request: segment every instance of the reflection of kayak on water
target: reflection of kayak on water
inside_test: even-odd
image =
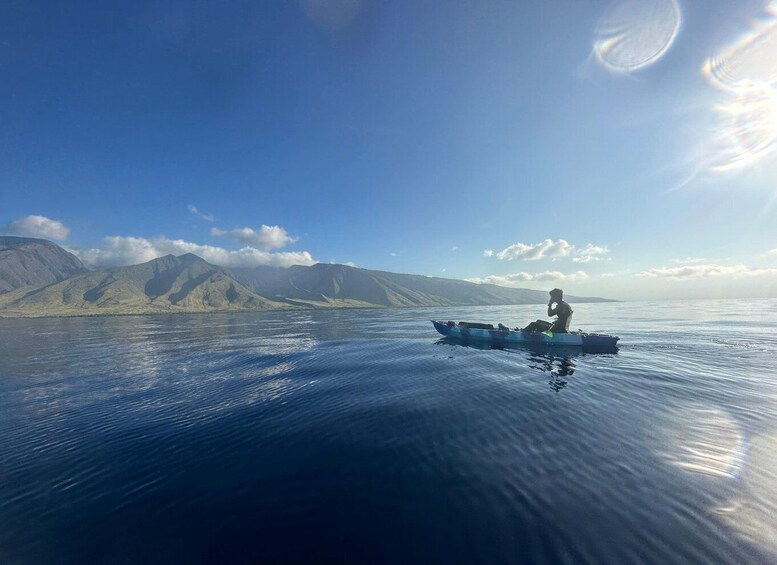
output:
[[[497,328],[490,324],[444,321],[431,320],[435,328],[440,334],[465,341],[469,340],[489,343],[494,346],[500,347],[531,344],[553,346],[581,347],[583,351],[616,351],[619,337],[582,332],[554,333],[549,331],[539,332],[533,332],[516,329],[512,330],[500,324]]]

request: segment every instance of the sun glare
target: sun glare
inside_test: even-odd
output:
[[[742,434],[735,420],[728,414],[720,409],[701,405],[692,405],[672,417],[683,416],[681,421],[670,420],[666,422],[666,427],[661,436],[661,445],[657,453],[668,463],[687,472],[698,473],[713,476],[736,478],[746,463],[746,448]]]
[[[708,59],[702,66],[702,74],[712,86],[724,93],[725,99],[714,106],[715,121],[712,139],[713,146],[709,153],[709,170],[714,171],[726,171],[750,165],[773,152],[777,145],[777,55],[777,1],[772,1],[766,9],[763,17],[755,22],[749,32]]]
[[[773,88],[763,83],[751,81],[743,81],[738,86],[732,89],[729,97],[714,107],[715,114],[715,123],[712,141],[713,145],[710,155],[710,170],[719,172],[742,168],[750,165],[772,153],[777,145],[777,94]]]
[[[755,436],[749,446],[749,463],[744,469],[741,481],[731,499],[715,509],[725,524],[732,528],[739,536],[772,552],[777,554],[777,522],[774,517],[777,513],[777,482],[775,473],[777,469],[777,435],[773,433]]]

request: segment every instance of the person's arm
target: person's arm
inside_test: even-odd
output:
[[[548,316],[554,316],[558,314],[558,306],[555,308],[552,306],[554,302],[551,300],[548,304]]]

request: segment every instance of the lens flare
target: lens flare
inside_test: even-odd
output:
[[[609,70],[620,72],[631,72],[655,63],[668,50],[678,33],[680,26],[681,18],[679,6],[675,0],[624,0],[611,5],[599,21],[596,31],[593,52],[598,61]]]
[[[712,85],[725,90],[735,90],[745,82],[756,81],[768,85],[777,84],[777,0],[773,0],[766,9],[763,17],[755,22],[752,30],[705,62],[702,68],[702,73]]]
[[[702,68],[702,74],[712,86],[723,92],[726,98],[714,107],[714,124],[707,155],[709,162],[708,169],[714,172],[733,170],[748,166],[774,152],[777,147],[777,47],[777,0],[773,0],[766,9],[764,17],[754,23],[752,30],[705,62]]]
[[[773,433],[752,438],[749,451],[749,463],[743,471],[737,491],[732,498],[716,510],[722,521],[736,532],[744,539],[761,547],[777,555],[777,479],[777,434]]]
[[[688,472],[721,477],[736,478],[744,465],[746,451],[743,437],[738,425],[725,411],[712,407],[693,405],[681,410],[667,421],[659,436],[661,444],[657,450],[659,455],[669,464]]]

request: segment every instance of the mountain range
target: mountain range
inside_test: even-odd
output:
[[[136,265],[89,271],[76,256],[49,241],[30,238],[0,237],[0,317],[140,314],[182,312],[249,311],[289,308],[332,307],[409,307],[520,304],[545,304],[548,294],[544,291],[510,288],[443,278],[369,270],[344,265],[319,263],[311,266],[236,268],[231,270],[211,264],[192,254],[177,256],[169,255]],[[608,299],[568,296],[569,302],[602,302]]]

